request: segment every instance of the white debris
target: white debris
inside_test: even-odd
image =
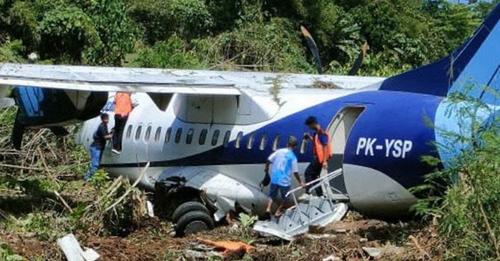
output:
[[[362,247],[363,250],[370,256],[374,258],[375,258],[381,255],[382,254],[382,250],[380,248],[366,247]]]
[[[95,261],[100,257],[99,254],[92,249],[89,248],[84,251],[81,247],[79,243],[73,234],[69,234],[57,240],[57,243],[64,253],[68,261]]]
[[[154,217],[154,208],[152,202],[148,200],[147,202],[146,200],[146,205],[147,213],[149,217]]]
[[[337,261],[341,260],[340,258],[335,256],[335,255],[332,254],[332,255],[326,257],[321,260],[324,261]]]
[[[337,236],[333,234],[306,234],[306,236],[307,238],[316,240],[319,239],[334,238]]]

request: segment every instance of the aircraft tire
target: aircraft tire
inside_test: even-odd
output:
[[[196,233],[214,228],[214,220],[210,217],[208,213],[201,211],[191,211],[187,213],[180,217],[174,228],[177,236],[184,236],[184,235]]]
[[[185,214],[191,211],[200,211],[204,212],[208,214],[210,213],[206,206],[202,203],[198,201],[188,201],[181,204],[176,208],[171,217],[171,220],[175,223]]]

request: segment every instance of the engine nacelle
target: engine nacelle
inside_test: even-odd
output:
[[[16,117],[14,127],[12,134],[12,141],[16,149],[20,149],[22,141],[22,137],[25,129],[30,128],[45,127],[50,129],[57,135],[64,135],[67,133],[62,126],[72,122],[84,121],[99,115],[101,109],[106,103],[108,96],[108,92],[70,91],[65,91],[52,89],[32,87],[18,87],[13,90],[13,95],[19,108]]]

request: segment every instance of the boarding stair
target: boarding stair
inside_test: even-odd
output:
[[[323,227],[333,222],[338,221],[344,217],[348,210],[347,204],[348,198],[345,194],[331,185],[332,180],[342,175],[342,168],[316,179],[304,185],[307,187],[311,186],[308,191],[313,191],[320,187],[323,192],[323,196],[313,196],[307,193],[307,199],[302,199],[305,197],[297,198],[297,194],[303,187],[298,187],[288,192],[286,196],[292,198],[294,205],[286,210],[279,218],[271,218],[271,220],[261,221],[256,222],[253,228],[256,231],[264,235],[276,236],[289,241],[293,241],[297,236],[308,232],[310,226],[319,227]]]

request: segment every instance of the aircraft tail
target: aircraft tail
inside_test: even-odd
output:
[[[498,93],[500,89],[500,25],[499,21],[500,17],[500,3],[494,9],[470,38],[460,47],[446,57],[431,64],[388,78],[381,84],[380,89],[385,90],[413,92],[444,96],[454,92],[462,92],[480,99],[485,102],[497,105],[499,104]],[[485,91],[485,85],[495,91],[491,92]]]

